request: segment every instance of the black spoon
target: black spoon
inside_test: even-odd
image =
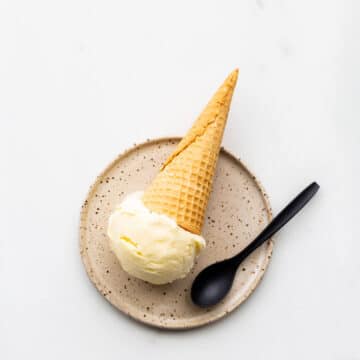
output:
[[[231,288],[237,269],[242,261],[250,254],[278,231],[306,205],[319,189],[319,186],[315,181],[306,188],[282,210],[260,234],[245,248],[239,253],[233,257],[211,265],[201,271],[195,279],[192,286],[191,292],[191,296],[193,303],[201,307],[207,307],[212,306],[220,302],[227,294]]]

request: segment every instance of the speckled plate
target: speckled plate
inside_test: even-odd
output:
[[[196,327],[210,323],[226,315],[248,298],[260,281],[269,262],[272,250],[272,242],[268,241],[251,255],[238,270],[232,290],[222,303],[212,308],[202,309],[192,305],[189,295],[191,284],[195,276],[207,265],[231,256],[242,249],[261,231],[271,218],[271,211],[267,197],[258,181],[240,161],[225,150],[221,150],[212,192],[207,211],[203,234],[207,242],[207,247],[200,255],[192,271],[185,279],[176,281],[171,284],[159,286],[152,285],[132,277],[123,271],[116,258],[109,248],[106,232],[108,218],[117,203],[121,201],[126,194],[138,190],[143,190],[152,180],[162,164],[178,142],[176,137],[151,141],[135,146],[121,155],[107,167],[92,186],[82,208],[80,230],[80,251],[88,276],[102,295],[118,309],[135,319],[153,326],[175,329]]]

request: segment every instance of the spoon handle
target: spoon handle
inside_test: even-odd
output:
[[[239,263],[244,259],[258,247],[261,245],[278,231],[304,207],[316,193],[320,187],[316,182],[313,182],[291,201],[268,225],[246,248],[233,258],[235,262]]]

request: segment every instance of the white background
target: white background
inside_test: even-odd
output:
[[[360,72],[359,1],[325,0],[161,1],[1,0],[0,5],[0,328],[0,359],[125,359],[134,357],[148,359],[227,359],[232,355],[240,359],[360,359],[359,339],[360,307],[359,159],[360,149]],[[183,134],[222,80],[236,66],[241,71],[223,144],[243,159],[267,189],[275,212],[313,179],[319,182],[321,190],[311,204],[277,236],[272,262],[263,282],[247,302],[223,321],[198,330],[183,332],[160,331],[140,325],[119,313],[100,296],[87,279],[78,251],[79,210],[89,186],[105,165],[126,148],[147,138]]]

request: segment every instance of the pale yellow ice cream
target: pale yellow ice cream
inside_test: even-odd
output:
[[[165,284],[186,276],[193,266],[196,257],[205,246],[204,238],[185,230],[177,225],[175,221],[165,215],[152,212],[142,203],[143,192],[136,192],[127,196],[116,208],[110,217],[108,225],[108,234],[110,241],[110,246],[120,262],[123,269],[131,275],[154,284]]]

